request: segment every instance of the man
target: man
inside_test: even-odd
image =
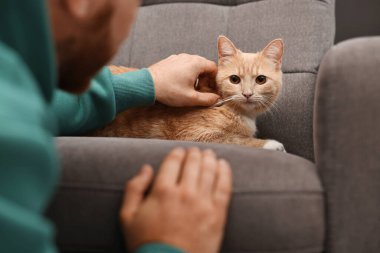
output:
[[[198,76],[213,76],[216,71],[215,63],[198,56],[185,55],[172,56],[146,69],[119,75],[112,75],[107,68],[102,68],[111,58],[129,31],[138,5],[138,0],[48,0],[49,6],[42,0],[0,0],[0,230],[0,252],[54,252],[52,226],[41,216],[58,180],[58,165],[53,136],[58,130],[64,134],[79,134],[104,125],[115,117],[116,113],[131,107],[153,104],[155,100],[171,106],[211,105],[218,97],[213,94],[202,94],[195,91],[193,85]],[[195,147],[189,150],[177,148],[165,158],[156,177],[151,191],[147,197],[143,195],[153,179],[152,169],[148,164],[127,184],[124,202],[120,213],[122,225],[130,250],[138,252],[217,252],[221,241],[231,190],[231,171],[226,161],[217,159],[211,150],[201,151]],[[48,8],[51,18],[51,25],[47,17]],[[54,32],[51,36],[51,26]]]

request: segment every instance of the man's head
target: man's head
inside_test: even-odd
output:
[[[53,29],[57,55],[59,78],[59,87],[70,92],[77,93],[83,92],[88,88],[91,78],[103,66],[109,61],[116,52],[121,43],[128,34],[136,13],[140,0],[48,0]]]

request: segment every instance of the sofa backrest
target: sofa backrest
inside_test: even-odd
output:
[[[145,0],[139,10],[136,22],[127,40],[112,63],[133,67],[146,67],[172,54],[184,53],[197,54],[217,62],[216,42],[218,35],[223,34],[230,38],[238,48],[246,52],[255,52],[261,50],[267,43],[276,38],[283,38],[285,43],[285,51],[283,63],[284,79],[283,90],[275,108],[258,119],[259,137],[275,139],[283,143],[288,152],[313,160],[313,103],[315,82],[319,64],[324,53],[333,45],[335,30],[334,0],[187,0]]]

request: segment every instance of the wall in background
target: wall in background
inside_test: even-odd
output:
[[[346,39],[356,37],[374,35],[380,35],[380,0],[336,0],[336,22],[337,27],[336,34],[336,43]]]

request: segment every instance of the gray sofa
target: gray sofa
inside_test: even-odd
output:
[[[62,252],[125,252],[124,245],[118,222],[118,212],[125,181],[133,176],[143,163],[150,163],[157,168],[164,155],[175,146],[189,146],[212,147],[218,154],[231,162],[234,173],[234,190],[222,252],[235,253],[376,253],[380,252],[380,121],[380,37],[356,39],[333,46],[335,30],[334,0],[191,0],[187,1],[146,0],[140,10],[133,31],[115,59],[113,63],[133,67],[144,67],[170,55],[183,52],[201,55],[216,61],[216,37],[221,34],[228,35],[242,51],[255,52],[272,39],[279,37],[285,40],[284,73],[284,88],[275,110],[260,117],[258,124],[261,138],[273,138],[285,144],[288,154],[265,150],[226,145],[115,138],[59,137],[57,143],[62,162],[62,178],[59,190],[47,214],[57,226],[57,244]]]

